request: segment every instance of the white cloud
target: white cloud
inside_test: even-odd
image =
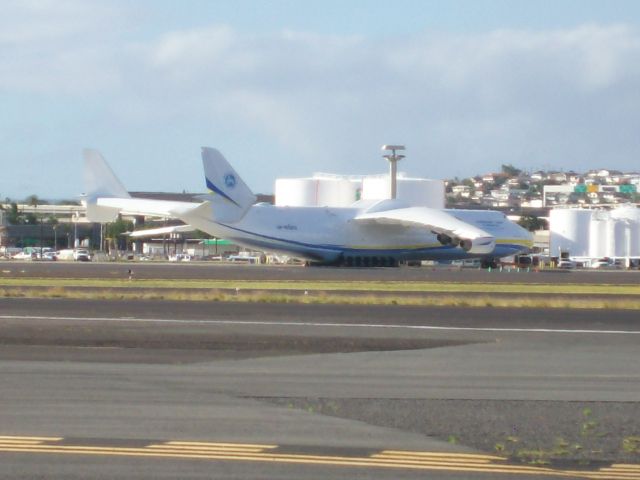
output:
[[[122,16],[119,10],[106,4],[76,0],[4,0],[2,6],[2,15],[0,15],[0,46],[11,45],[22,47],[30,45],[40,48],[47,48],[54,42],[75,37],[79,35],[85,35],[89,38],[97,33],[102,33],[112,30]]]
[[[116,136],[125,138],[150,123],[158,140],[177,127],[201,133],[236,130],[235,138],[262,139],[255,149],[289,151],[298,169],[364,172],[384,169],[384,163],[375,163],[381,143],[406,142],[410,154],[404,168],[413,174],[438,176],[467,175],[495,169],[504,161],[529,168],[548,164],[577,169],[601,165],[631,169],[640,145],[636,130],[640,120],[640,32],[628,26],[592,24],[554,31],[507,30],[461,35],[427,32],[420,35],[390,38],[320,35],[307,32],[283,31],[270,34],[246,34],[223,24],[169,32],[133,41],[118,27],[132,21],[120,10],[67,0],[9,3],[9,16],[0,20],[0,92],[35,92],[54,96],[60,94],[105,104]]]
[[[77,0],[17,0],[3,3],[0,26],[0,91],[32,92],[50,94],[84,94],[88,92],[99,92],[118,83],[120,66],[117,60],[122,46],[117,40],[117,36],[127,21],[122,11],[108,5]]]

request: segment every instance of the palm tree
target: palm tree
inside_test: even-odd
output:
[[[33,194],[28,197],[27,196],[26,202],[36,210],[40,202],[39,198],[37,195]],[[43,229],[42,218],[40,218],[40,243],[39,241],[40,249],[40,254],[42,258],[43,246]]]
[[[33,194],[26,198],[25,203],[29,204],[29,205],[34,207],[37,208],[40,203],[39,197],[37,195]]]

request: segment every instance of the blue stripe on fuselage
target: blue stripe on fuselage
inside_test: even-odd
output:
[[[219,223],[222,227],[259,238],[260,239],[237,239],[261,248],[276,250],[286,249],[309,255],[330,254],[333,259],[341,254],[356,255],[378,256],[419,257],[439,252],[443,259],[473,258],[477,256],[468,254],[458,247],[446,246],[427,246],[411,248],[374,248],[368,249],[348,247],[342,245],[314,244],[265,235],[249,231],[221,223]],[[495,247],[494,252],[489,256],[498,258],[513,255],[523,250],[524,246],[515,244],[500,244]],[[282,242],[285,246],[272,242],[275,242]]]

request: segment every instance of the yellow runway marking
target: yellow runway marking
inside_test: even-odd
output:
[[[198,442],[172,441],[163,443],[166,445],[177,445],[186,446],[221,447],[247,448],[268,449],[272,449],[277,448],[277,445],[246,444],[222,443]]]
[[[59,441],[63,439],[62,437],[29,437],[7,436],[0,436],[0,441],[8,440],[25,441],[37,441],[41,442],[52,441]]]
[[[202,460],[263,462],[316,465],[442,471],[478,473],[533,475],[552,477],[567,477],[600,480],[630,480],[640,478],[640,465],[624,464],[616,464],[596,470],[574,470],[511,464],[505,458],[491,455],[437,452],[426,452],[387,450],[378,452],[369,456],[352,456],[316,455],[279,452],[277,445],[244,444],[176,441],[153,443],[140,447],[83,445],[62,444],[63,437],[32,437],[0,436],[0,452],[119,456],[169,458]]]
[[[41,445],[43,441],[33,440],[27,440],[7,439],[0,439],[0,444],[6,444],[27,445]]]
[[[160,445],[155,444],[147,446],[146,448],[157,450],[166,450],[168,449],[176,451],[195,451],[204,453],[211,452],[224,452],[253,453],[261,453],[262,449],[257,448],[235,447],[195,447],[181,446],[177,445],[175,446],[167,447],[167,445]]]
[[[498,461],[504,461],[504,457],[490,455],[457,453],[439,452],[429,452],[407,451],[385,450],[376,455],[389,455],[396,456],[426,458],[446,457],[461,458],[467,458],[473,460],[479,460],[481,459],[489,461],[493,460]]]

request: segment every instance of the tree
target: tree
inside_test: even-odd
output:
[[[500,187],[506,183],[508,177],[505,175],[498,175],[500,176],[495,176],[493,184],[494,187]]]
[[[546,220],[533,215],[523,215],[517,223],[524,228],[530,231],[534,231],[546,229],[548,228],[548,224]]]
[[[25,199],[25,203],[36,208],[38,207],[38,205],[42,203],[37,195],[33,194],[32,194]]]
[[[123,246],[121,245],[122,235],[133,230],[133,222],[124,220],[119,216],[118,219],[113,222],[107,224],[105,230],[105,237],[108,242],[108,250],[110,251],[112,247],[119,249],[126,250],[126,240],[124,243],[124,248],[119,248]]]
[[[17,203],[15,202],[11,202],[8,215],[7,216],[7,220],[10,224],[15,225],[22,224],[24,221],[18,209]]]
[[[522,172],[523,171],[515,167],[511,164],[502,164],[501,169],[502,173],[510,177],[518,177]]]
[[[37,195],[33,194],[26,198],[27,203],[32,206],[37,210],[38,205],[42,203]],[[38,216],[34,213],[29,213],[27,216],[27,223],[34,225],[38,223]],[[42,219],[42,215],[40,218],[40,238],[39,243],[42,254],[43,244],[43,234]]]

